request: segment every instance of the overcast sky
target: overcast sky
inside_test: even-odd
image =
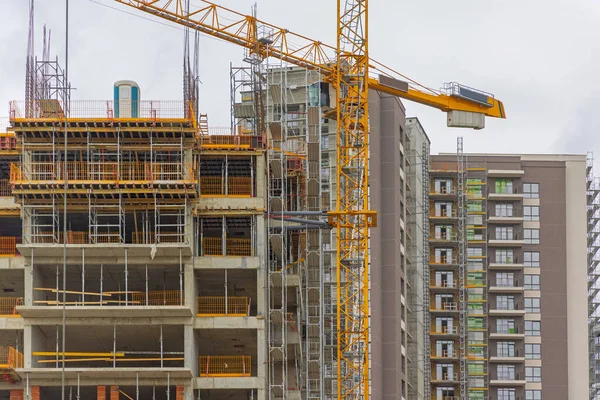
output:
[[[526,1],[474,0],[370,0],[370,53],[371,57],[430,87],[439,88],[447,81],[455,81],[490,92],[504,102],[508,118],[504,120],[487,119],[487,129],[480,131],[452,129],[445,126],[445,113],[405,101],[407,115],[419,117],[432,142],[432,153],[455,151],[457,135],[463,135],[467,152],[549,152],[582,153],[594,150],[600,160],[600,127],[596,128],[600,103],[600,73],[600,42],[597,30],[600,20],[600,2],[593,0],[530,0]],[[116,80],[129,79],[139,82],[144,100],[178,100],[182,98],[182,52],[183,32],[167,22],[151,22],[146,14],[109,0],[70,0],[69,77],[75,89],[72,100],[103,100],[112,98],[112,85]],[[8,116],[8,100],[23,99],[28,17],[28,0],[0,0],[0,16],[3,26],[0,32],[0,116]],[[229,122],[229,63],[242,66],[242,49],[203,35],[200,46],[201,111],[208,113],[210,126],[227,126]],[[258,18],[327,43],[335,44],[336,17],[334,0],[258,0]],[[41,55],[43,23],[52,29],[52,50],[64,66],[64,0],[37,0],[36,5],[36,53]],[[217,3],[248,14],[254,0],[222,0]]]

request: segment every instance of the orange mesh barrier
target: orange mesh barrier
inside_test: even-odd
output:
[[[146,292],[132,293],[132,303],[136,305],[163,306],[172,306],[181,305],[182,296],[180,290],[167,290],[163,291],[148,291],[148,300],[146,303]]]
[[[246,377],[251,376],[251,356],[199,356],[199,377]]]
[[[20,237],[0,236],[0,256],[14,256],[19,255],[16,245],[20,242]]]
[[[0,179],[0,196],[11,196],[12,194],[12,188],[9,179]]]
[[[200,176],[200,190],[202,196],[233,196],[248,197],[252,196],[252,181],[251,177],[229,177],[226,179],[222,177],[210,176]]]
[[[225,296],[199,296],[197,299],[197,316],[202,316],[206,317],[213,316],[249,316],[249,297],[227,297],[227,306]]]
[[[17,368],[23,368],[24,363],[23,354],[14,348],[10,346],[0,346],[0,368],[12,369]]]
[[[23,298],[19,297],[0,297],[0,315],[17,315],[16,306],[23,305]]]

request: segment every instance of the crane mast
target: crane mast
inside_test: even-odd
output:
[[[338,0],[337,9],[337,60],[335,77],[337,130],[337,175],[336,208],[332,222],[337,228],[337,354],[337,369],[338,399],[369,399],[369,226],[374,222],[373,213],[369,211],[368,177],[369,155],[368,81],[369,73],[368,40],[368,0]]]

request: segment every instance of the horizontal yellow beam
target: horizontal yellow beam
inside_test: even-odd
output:
[[[113,355],[117,357],[123,357],[126,355],[121,352],[114,353],[110,352],[64,352],[65,357],[113,357]],[[64,354],[61,352],[32,352],[32,356],[61,356]]]

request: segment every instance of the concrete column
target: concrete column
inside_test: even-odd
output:
[[[106,386],[97,386],[97,400],[107,400],[106,397]]]
[[[192,312],[195,316],[196,312],[196,287],[194,273],[194,268],[192,263],[184,263],[183,267],[184,279],[183,285],[184,291],[184,304],[192,309]]]
[[[119,386],[111,386],[110,389],[110,400],[119,400],[119,395],[120,397],[119,390]]]
[[[40,329],[36,326],[29,325],[25,325],[23,329],[23,344],[24,364],[24,368],[34,368],[33,361],[32,352],[39,351],[46,351],[55,350],[55,346],[50,349],[45,348],[44,337],[41,333]]]
[[[10,390],[10,400],[24,400],[24,393],[22,389],[19,389],[15,390]]]
[[[265,156],[256,156],[255,160],[256,170],[255,178],[256,180],[256,197],[266,197],[266,177]]]
[[[257,299],[252,299],[256,304],[258,316],[265,316],[266,314],[265,306],[266,300],[266,292],[265,288],[266,278],[265,272],[266,270],[266,249],[267,247],[265,243],[266,230],[264,218],[261,216],[256,216],[256,240],[257,242],[255,248],[257,252],[256,254],[259,258],[259,267],[257,270]]]
[[[191,351],[186,351],[184,357],[184,367],[191,370],[193,376],[198,376],[198,351],[194,333],[194,329],[193,325],[184,325],[184,349],[191,349]]]
[[[257,377],[263,381],[262,387],[266,387],[266,383],[268,362],[266,355],[267,355],[267,349],[266,347],[267,341],[265,329],[265,319],[259,319],[259,326],[257,330]],[[267,398],[263,394],[259,391],[258,399],[262,399]]]

